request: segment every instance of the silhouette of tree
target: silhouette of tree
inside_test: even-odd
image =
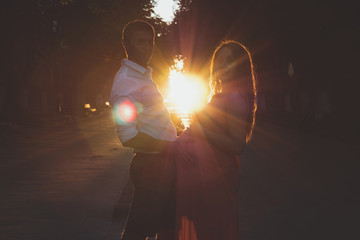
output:
[[[253,55],[258,74],[260,94],[266,94],[273,108],[283,109],[283,96],[288,79],[287,70],[290,61],[294,64],[296,77],[299,82],[299,90],[306,92],[309,96],[311,112],[316,108],[317,95],[322,91],[326,91],[331,101],[332,109],[336,109],[336,119],[341,120],[342,124],[336,124],[344,128],[344,123],[351,121],[355,123],[359,118],[355,116],[350,118],[344,117],[348,114],[354,114],[352,110],[356,95],[356,88],[349,88],[357,74],[356,70],[358,46],[357,41],[360,35],[356,24],[359,20],[354,1],[350,1],[346,3],[322,1],[293,1],[277,0],[273,1],[253,0],[225,0],[221,1],[209,0],[181,0],[182,6],[170,28],[171,40],[176,47],[177,51],[187,57],[187,68],[206,77],[212,52],[221,40],[232,38],[241,42],[249,47]],[[345,82],[340,84],[340,79]]]
[[[156,39],[157,44],[151,65],[154,69],[154,80],[161,85],[166,82],[168,68],[174,55],[181,54],[186,57],[185,68],[207,78],[209,62],[212,52],[221,40],[232,38],[244,43],[252,51],[259,76],[260,93],[266,93],[272,95],[274,107],[282,105],[277,99],[284,90],[289,60],[293,63],[300,88],[315,94],[319,89],[326,89],[332,98],[339,98],[334,107],[351,113],[350,103],[356,101],[356,88],[349,89],[349,85],[356,74],[358,33],[357,29],[358,15],[353,3],[341,4],[333,2],[313,1],[300,1],[296,2],[281,0],[270,1],[258,0],[180,0],[181,5],[173,23],[168,26],[159,19],[151,18],[153,0],[43,0],[33,1],[19,0],[4,2],[1,12],[3,20],[1,24],[3,30],[2,45],[3,61],[1,65],[3,76],[0,81],[0,110],[3,116],[16,116],[27,110],[14,107],[23,105],[27,93],[29,101],[25,106],[41,105],[42,92],[47,96],[51,109],[55,110],[60,92],[66,95],[63,99],[71,106],[84,100],[91,102],[100,91],[105,95],[109,90],[115,73],[124,54],[121,45],[121,30],[128,21],[135,19],[145,19],[153,24],[159,35]],[[339,84],[339,79],[344,79],[347,84]]]
[[[124,56],[121,45],[121,30],[128,21],[135,19],[145,19],[151,21],[159,32],[163,31],[164,24],[158,19],[150,19],[152,4],[151,0],[55,0],[47,1],[43,0],[33,1],[21,0],[7,3],[3,10],[4,14],[3,29],[8,30],[4,40],[6,46],[3,51],[6,64],[2,66],[5,74],[1,81],[1,88],[6,89],[4,97],[4,105],[8,107],[4,111],[6,116],[20,117],[18,113],[25,112],[16,107],[23,105],[21,98],[28,99],[26,105],[40,105],[40,93],[46,93],[52,109],[56,109],[59,96],[62,92],[66,104],[69,108],[78,103],[78,96],[82,95],[84,99],[92,100],[98,92],[102,92],[111,87],[113,75],[119,66],[120,59]],[[22,97],[21,91],[25,92]]]

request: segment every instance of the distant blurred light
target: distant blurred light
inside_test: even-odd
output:
[[[106,107],[107,106],[110,106],[110,103],[109,102],[105,102]]]
[[[90,109],[90,107],[91,109],[90,104],[84,104],[84,108],[86,109]]]
[[[91,108],[91,110],[90,108],[91,112],[95,112],[96,110],[96,108]]]

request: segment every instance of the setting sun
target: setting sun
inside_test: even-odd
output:
[[[203,80],[199,77],[194,75],[185,74],[183,67],[184,64],[183,59],[175,59],[175,63],[171,66],[170,70],[169,79],[169,88],[168,95],[165,101],[169,107],[169,110],[178,114],[182,119],[185,126],[188,126],[189,122],[189,117],[191,113],[200,109],[206,104],[206,102],[208,91],[207,86]]]
[[[205,104],[206,96],[206,88],[199,78],[195,76],[187,75],[182,75],[181,74],[174,76],[177,78],[170,79],[170,83],[171,89],[168,100],[173,102],[176,106],[178,111],[181,112],[191,113],[192,112],[202,108]]]

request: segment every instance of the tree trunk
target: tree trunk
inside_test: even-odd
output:
[[[20,104],[20,109],[25,112],[27,112],[29,109],[29,89],[25,88],[27,89],[23,89],[21,93]]]
[[[42,111],[45,112],[48,110],[48,95],[46,91],[43,91],[41,94],[41,103]]]

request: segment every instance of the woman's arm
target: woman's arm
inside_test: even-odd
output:
[[[250,107],[248,99],[246,96],[237,92],[230,95],[230,101],[232,104],[225,105],[225,111],[227,112],[226,116],[227,128],[227,132],[229,133],[229,137],[235,141],[238,149],[239,153],[241,152],[246,143],[246,138],[248,130],[249,125],[250,111]]]
[[[216,133],[202,126],[199,122],[194,122],[191,127],[191,132],[192,130],[193,134],[197,136],[207,140],[208,141],[213,145],[224,151],[232,152],[238,155],[241,151],[245,142],[243,144],[239,142],[228,136],[222,134]]]
[[[219,115],[220,114],[225,118],[226,124],[223,126],[227,128],[226,130],[227,134],[221,134],[212,131],[208,128],[198,122],[192,123],[192,130],[194,134],[207,140],[212,144],[217,147],[225,151],[229,151],[237,154],[241,153],[243,148],[246,143],[246,137],[248,126],[249,111],[250,111],[249,107],[248,102],[245,96],[238,93],[232,93],[225,101],[220,103],[219,105],[223,107],[223,111],[217,111],[216,114]],[[227,102],[231,102],[231,104],[226,104]]]

